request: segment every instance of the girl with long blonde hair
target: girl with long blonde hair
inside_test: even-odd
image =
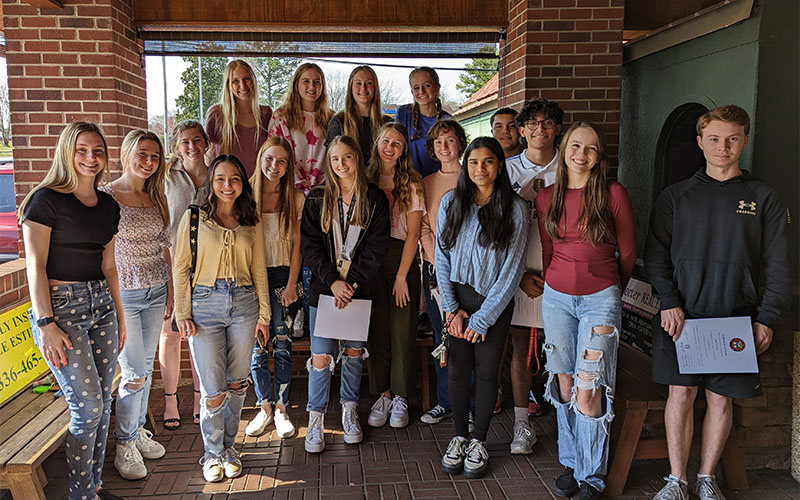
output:
[[[178,223],[189,206],[202,204],[207,197],[208,191],[206,180],[208,169],[205,156],[209,149],[209,139],[201,123],[194,120],[185,120],[175,125],[170,140],[172,155],[167,165],[164,182],[166,196],[169,208],[171,225],[169,233],[170,253],[174,254]],[[171,318],[165,318],[159,343],[158,356],[165,397],[163,424],[166,430],[177,430],[181,425],[177,391],[181,373],[181,352],[182,337],[181,333],[172,329]],[[200,389],[199,380],[191,356],[189,356],[193,383],[193,424],[200,424]]]
[[[397,120],[404,125],[409,132],[409,147],[414,166],[423,178],[441,168],[440,164],[436,159],[429,156],[426,148],[427,134],[432,125],[439,120],[452,117],[449,113],[443,110],[440,94],[441,87],[438,75],[433,68],[424,66],[413,69],[409,76],[409,82],[414,101],[413,103],[400,106],[397,111]]]
[[[331,120],[327,131],[326,146],[337,136],[346,135],[351,137],[359,142],[367,166],[370,162],[372,146],[378,130],[384,123],[391,121],[391,117],[384,115],[382,110],[378,78],[374,70],[370,66],[362,65],[356,67],[350,74],[347,85],[347,94],[345,98],[345,109],[336,114]]]
[[[166,449],[152,438],[152,433],[143,427],[146,418],[154,360],[164,319],[171,316],[173,302],[169,250],[169,231],[170,219],[164,189],[165,164],[163,148],[157,134],[144,130],[132,130],[123,140],[120,150],[121,176],[100,189],[111,195],[120,206],[120,219],[115,248],[115,260],[119,278],[120,291],[128,335],[127,349],[120,353],[118,361],[122,371],[122,380],[117,394],[114,436],[117,444],[114,464],[123,479],[138,480],[148,475],[143,459],[153,460],[164,456]]]
[[[249,64],[241,59],[230,61],[224,73],[220,102],[209,109],[206,119],[206,131],[211,142],[208,161],[222,154],[230,154],[235,156],[242,162],[249,177],[256,169],[256,157],[260,147],[268,136],[268,128],[272,114],[271,107],[264,105],[259,105],[258,86],[255,74]]]
[[[295,187],[307,195],[312,188],[324,180],[323,164],[327,147],[322,141],[333,113],[329,108],[325,78],[322,70],[317,64],[306,62],[298,67],[293,76],[283,104],[275,112],[269,124],[269,137],[276,136],[285,138],[292,144],[295,158]]]
[[[416,258],[422,218],[425,212],[425,204],[422,181],[418,173],[413,167],[408,147],[407,129],[399,122],[389,122],[378,131],[368,172],[371,181],[376,183],[386,194],[390,202],[391,226],[389,247],[381,268],[382,289],[376,293],[371,324],[369,368],[370,391],[378,397],[371,410],[367,421],[370,426],[381,427],[388,421],[392,427],[401,428],[409,425],[408,401],[416,335],[416,323],[420,292],[420,279],[419,266]]]
[[[542,243],[542,259],[545,282],[542,303],[543,323],[548,349],[546,366],[549,376],[544,396],[557,410],[559,459],[565,469],[555,481],[554,489],[561,496],[569,496],[580,489],[582,498],[598,498],[604,489],[607,466],[609,426],[612,420],[618,343],[621,318],[620,297],[631,275],[636,258],[634,220],[630,198],[623,185],[607,181],[607,156],[602,134],[594,124],[577,121],[564,134],[559,150],[560,157],[555,183],[541,190],[534,200]]]
[[[260,411],[247,425],[246,434],[250,436],[260,436],[273,420],[279,438],[288,438],[294,435],[295,429],[287,413],[292,373],[291,320],[299,307],[297,288],[301,266],[300,243],[300,219],[305,196],[294,187],[294,160],[292,148],[286,139],[279,137],[271,137],[263,144],[258,156],[259,170],[250,178],[257,210],[262,221],[266,263],[270,295],[271,319],[270,335],[266,338],[260,338],[254,347],[251,363],[251,374]],[[274,382],[270,375],[268,342],[273,344],[274,370]]]
[[[120,207],[111,196],[97,189],[100,179],[107,171],[107,145],[100,128],[93,123],[73,122],[61,132],[51,167],[44,180],[29,193],[20,206],[19,213],[26,253],[27,276],[32,305],[28,313],[33,339],[63,392],[71,413],[66,440],[69,451],[67,455],[68,495],[70,500],[103,498],[102,476],[112,403],[112,384],[101,382],[113,380],[118,355],[125,345],[126,331],[115,258],[115,238],[120,218]]]
[[[356,410],[363,367],[363,359],[367,356],[364,341],[345,340],[340,353],[339,340],[315,336],[316,313],[321,294],[332,296],[335,308],[344,309],[355,299],[371,299],[382,287],[379,281],[379,269],[385,254],[389,235],[390,220],[387,199],[380,189],[367,181],[359,144],[349,136],[340,136],[332,141],[326,157],[326,183],[311,191],[304,206],[301,227],[302,255],[311,272],[309,299],[310,307],[311,356],[307,365],[309,372],[308,404],[309,422],[304,447],[308,453],[318,453],[324,450],[324,415],[327,409],[333,365],[342,358],[340,394],[344,442],[353,444],[362,441],[362,433]]]

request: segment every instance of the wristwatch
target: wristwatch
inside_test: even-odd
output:
[[[36,322],[38,327],[43,327],[55,321],[53,316],[46,316],[48,317],[44,317],[38,318]]]

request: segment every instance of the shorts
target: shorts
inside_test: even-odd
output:
[[[652,377],[653,381],[661,384],[670,385],[696,387],[702,385],[707,390],[726,397],[737,399],[751,398],[760,396],[762,392],[759,373],[709,374],[680,374],[679,370],[675,345],[668,333],[661,327],[660,314],[656,314],[652,321],[652,337],[653,349],[652,356],[653,362]]]

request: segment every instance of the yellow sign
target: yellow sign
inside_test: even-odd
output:
[[[32,381],[49,369],[33,341],[27,312],[32,303],[28,302],[0,315],[0,405]]]

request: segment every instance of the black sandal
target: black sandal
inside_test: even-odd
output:
[[[197,414],[193,414],[193,423],[199,425],[200,423],[200,415],[198,412]],[[194,389],[194,391],[195,393],[199,394],[202,392],[199,390]]]
[[[181,421],[180,416],[176,418],[165,418],[163,422],[163,426],[165,430],[175,431],[181,427]],[[165,393],[164,395],[165,397],[170,396],[176,396],[176,405],[179,409],[179,400],[176,392],[174,393]]]

